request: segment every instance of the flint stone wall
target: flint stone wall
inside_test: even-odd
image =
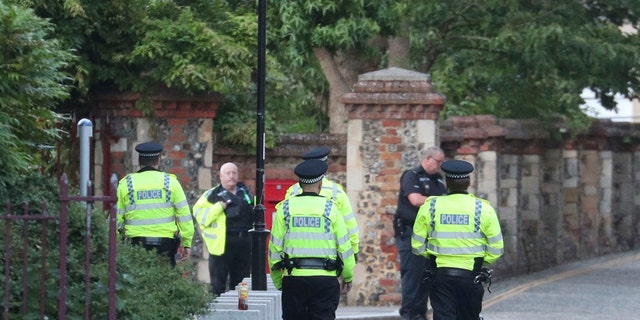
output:
[[[317,146],[331,146],[329,176],[345,185],[360,227],[361,252],[353,290],[341,300],[347,305],[398,305],[400,301],[400,274],[391,221],[395,210],[400,176],[403,170],[417,165],[425,148],[436,143],[445,150],[446,157],[467,160],[474,164],[471,192],[490,201],[499,214],[505,241],[505,255],[496,263],[496,280],[590,257],[637,248],[640,239],[640,125],[596,119],[588,133],[555,141],[533,120],[499,120],[492,116],[453,117],[442,121],[438,115],[447,99],[432,88],[428,75],[394,68],[361,75],[352,92],[342,98],[349,115],[347,135],[288,135],[279,137],[277,147],[266,151],[265,179],[295,179],[292,169],[300,160],[300,153]],[[137,168],[133,148],[138,142],[157,140],[165,146],[161,169],[178,175],[192,206],[200,194],[218,183],[217,172],[222,162],[233,161],[239,166],[241,179],[255,191],[255,155],[236,151],[218,144],[213,130],[215,113],[221,97],[211,96],[191,100],[181,97],[160,97],[155,100],[155,117],[145,117],[133,107],[138,97],[129,95],[108,95],[95,98],[95,103],[100,111],[96,126],[93,173],[98,194],[107,188],[103,178],[114,172],[120,177]],[[207,254],[199,241],[194,242],[194,262],[199,264],[198,278],[208,283]]]

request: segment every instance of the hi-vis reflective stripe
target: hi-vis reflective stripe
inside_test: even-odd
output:
[[[412,253],[419,255],[426,251],[426,240],[425,238],[421,236],[416,234],[417,233],[412,233],[412,240],[417,241],[417,242],[422,244],[420,247],[416,248],[412,248]]]
[[[186,206],[188,206],[188,203],[186,199],[182,201],[174,204],[174,206],[176,209],[180,209]]]
[[[500,234],[493,237],[487,239],[489,244],[492,244],[503,240],[503,238],[502,234]]]
[[[299,183],[296,183],[293,188],[290,194],[291,197],[298,195],[301,191],[301,187],[300,187]]]
[[[484,249],[488,252],[493,253],[491,254],[502,255],[504,252],[504,248],[499,248],[487,247]]]
[[[173,208],[173,204],[171,203],[164,202],[160,203],[139,204],[137,204],[129,205],[125,207],[127,212],[135,210],[151,210],[156,209]]]
[[[285,234],[285,240],[325,240],[329,241],[334,240],[334,235],[330,233],[326,233],[304,232],[290,232]]]
[[[217,240],[218,236],[216,234],[210,233],[205,230],[202,230],[202,234],[204,238],[215,240]]]
[[[453,255],[460,254],[466,254],[470,255],[475,254],[480,254],[484,253],[487,247],[483,245],[467,247],[440,247],[436,246],[431,243],[427,243],[427,248],[433,252],[439,254],[449,254]]]
[[[337,245],[339,247],[348,242],[350,242],[350,239],[348,234],[347,234],[342,237],[336,239]]]
[[[293,257],[320,257],[333,256],[337,255],[337,250],[330,248],[299,248],[285,247],[283,251]]]
[[[356,222],[354,227],[348,230],[348,233],[351,235],[359,232],[359,229]],[[355,220],[355,216],[353,213],[347,214],[349,215],[344,216],[345,223],[349,222],[347,221]]]
[[[190,215],[186,215],[184,216],[180,216],[176,217],[178,222],[180,223],[183,222],[187,222],[192,220],[192,217]]]
[[[273,235],[271,235],[271,241],[275,246],[282,247],[284,244],[284,240],[281,238],[276,237]]]
[[[337,185],[335,182],[332,185],[332,200],[336,201],[337,197],[338,190]]]
[[[472,233],[466,232],[431,232],[431,237],[439,239],[484,239],[485,237],[482,233],[476,232]]]
[[[338,252],[338,256],[340,257],[342,261],[344,261],[350,256],[354,255],[353,249],[350,249],[342,253]]]
[[[211,210],[211,208],[210,207],[206,207],[202,208],[197,208],[194,214],[196,217],[200,217],[199,222],[201,225],[205,225],[205,223],[208,219],[208,216]]]
[[[427,246],[429,250],[439,254],[482,254],[486,252],[499,255],[503,254],[504,250],[503,248],[495,248],[484,245],[475,246],[469,247],[457,247],[453,248],[449,247],[440,247],[436,246],[431,243],[430,242]]]
[[[127,220],[125,223],[126,225],[137,226],[149,225],[153,225],[172,222],[173,224],[175,221],[173,216],[171,217],[149,219]]]
[[[272,261],[278,261],[282,259],[282,257],[280,253],[281,252],[271,252],[270,257]]]

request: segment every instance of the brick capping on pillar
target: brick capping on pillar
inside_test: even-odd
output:
[[[353,91],[342,96],[341,100],[347,108],[349,119],[424,119],[437,120],[446,100],[445,96],[434,91],[430,81],[430,75],[399,68],[389,68],[360,75],[357,83],[353,86]]]
[[[165,93],[148,97],[153,103],[154,112],[152,116],[159,118],[215,118],[216,111],[223,99],[221,94],[215,93],[209,94],[191,95]],[[106,92],[93,95],[90,100],[95,106],[95,110],[99,111],[99,116],[124,117],[144,117],[142,110],[136,108],[136,102],[143,97],[139,93],[113,92]]]

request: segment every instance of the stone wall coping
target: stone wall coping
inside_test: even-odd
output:
[[[219,93],[197,94],[192,95],[182,94],[175,94],[171,92],[162,92],[162,93],[150,95],[149,98],[154,101],[166,101],[187,102],[185,101],[194,102],[214,102],[221,103],[224,99],[223,95]],[[93,101],[136,101],[144,96],[139,93],[129,92],[107,91],[94,94],[89,99]]]
[[[418,81],[431,82],[430,74],[425,73],[421,73],[416,71],[395,67],[384,69],[370,72],[362,74],[358,76],[358,81]]]

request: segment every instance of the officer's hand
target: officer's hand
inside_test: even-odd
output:
[[[358,263],[358,257],[359,253],[355,253],[354,256],[355,262]]]
[[[343,293],[347,293],[351,290],[352,286],[352,282],[346,282],[343,280],[341,287],[341,292]]]
[[[222,201],[218,201],[220,202],[223,209],[223,210],[226,209],[227,205],[227,202],[220,200]]]
[[[191,254],[191,248],[183,248],[182,256],[180,258],[181,262],[182,261],[189,259],[189,258]]]

